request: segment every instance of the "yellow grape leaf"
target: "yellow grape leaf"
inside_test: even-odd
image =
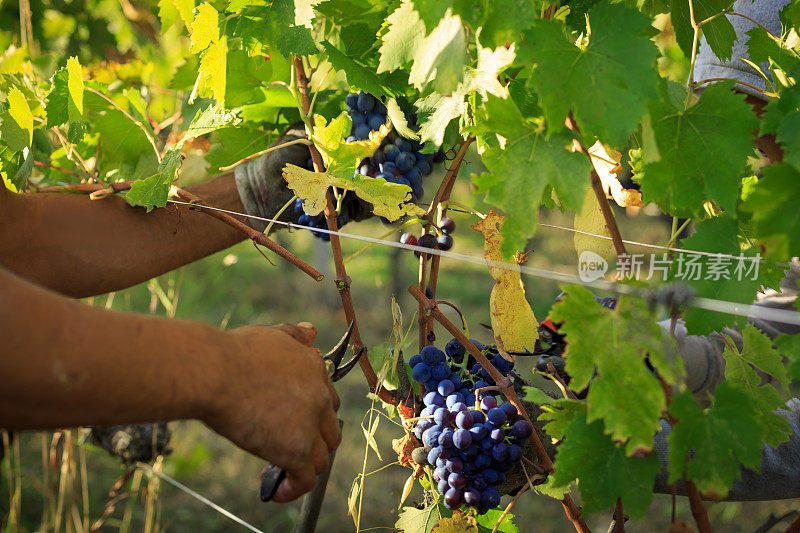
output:
[[[577,230],[598,235],[610,236],[609,231],[592,187],[588,187],[585,194],[581,210],[575,214],[573,227]],[[574,233],[574,245],[579,258],[584,251],[591,251],[608,260],[614,250],[613,241],[579,233]]]
[[[593,146],[588,149],[592,163],[603,185],[603,190],[610,194],[616,203],[622,207],[644,207],[641,192],[631,189],[625,189],[620,182],[616,175],[620,168],[619,163],[621,156],[620,152],[613,150],[609,150],[598,140]]]
[[[380,146],[383,140],[391,130],[391,124],[389,120],[376,131],[371,131],[368,140],[347,143],[346,139],[350,134],[352,122],[347,112],[343,112],[328,124],[325,118],[319,115],[314,115],[315,125],[314,130],[310,137],[321,154],[328,173],[345,180],[352,179],[356,168],[364,158],[370,157]]]
[[[410,187],[401,184],[389,183],[381,178],[372,178],[361,175],[351,175],[349,179],[344,179],[328,173],[316,173],[288,163],[282,171],[289,187],[300,198],[305,199],[304,208],[305,212],[312,216],[319,214],[325,207],[327,189],[332,186],[352,191],[361,199],[373,205],[373,213],[377,216],[383,216],[392,222],[405,215],[415,216],[424,214],[424,210],[412,203]]]
[[[436,523],[430,533],[478,533],[479,529],[477,523],[474,518],[461,513],[457,513],[449,518],[443,518]]]
[[[525,291],[519,270],[511,270],[489,266],[490,274],[496,281],[490,296],[490,306],[491,322],[497,347],[507,352],[533,352],[535,343],[538,337],[538,323],[525,296]],[[500,231],[505,219],[491,210],[484,219],[471,227],[483,234],[485,239],[484,254],[486,259],[492,261],[503,261],[500,249],[502,238]]]
[[[33,127],[33,117],[27,100],[23,93],[15,86],[12,86],[7,95],[8,112],[10,116],[14,121],[19,129],[26,138],[25,145],[30,146],[32,141]]]

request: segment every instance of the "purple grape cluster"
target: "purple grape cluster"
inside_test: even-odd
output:
[[[464,361],[466,350],[456,339],[449,341],[444,352],[433,346],[428,346],[409,360],[413,379],[425,385],[424,406],[414,430],[415,436],[423,441],[424,447],[418,448],[413,455],[418,463],[434,468],[433,477],[438,492],[444,496],[444,504],[450,509],[456,509],[465,504],[474,508],[481,514],[500,505],[500,496],[496,488],[505,481],[506,475],[522,457],[522,443],[532,434],[532,428],[513,404],[507,402],[498,404],[495,391],[487,391],[481,394],[480,404],[475,405],[475,390],[488,385],[492,379],[479,364],[472,365],[471,370],[465,370],[471,360]],[[495,353],[492,362],[504,373],[509,373],[514,365]],[[491,355],[492,349],[476,343],[484,353]]]
[[[435,157],[430,154],[420,153],[422,146],[418,141],[405,138],[393,130],[383,141],[381,145],[371,157],[362,161],[355,173],[374,178],[382,178],[388,182],[411,186],[414,201],[418,201],[424,193],[423,185],[423,177],[431,174]],[[347,142],[368,139],[371,132],[376,131],[387,121],[387,110],[385,104],[370,94],[362,92],[348,94],[345,100],[352,123],[351,135],[347,138]],[[406,119],[410,128],[416,128],[416,117],[411,113],[406,113]]]

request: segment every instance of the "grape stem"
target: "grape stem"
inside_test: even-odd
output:
[[[553,464],[543,445],[535,428],[524,406],[516,393],[510,380],[501,374],[480,350],[471,342],[469,338],[438,309],[435,302],[430,300],[414,286],[409,286],[408,291],[419,303],[424,312],[438,322],[467,349],[490,375],[506,398],[511,402],[534,429],[529,438],[541,466],[548,473],[553,472]],[[565,494],[561,502],[567,516],[577,531],[582,533],[590,531],[583,520],[579,509],[571,498],[569,494]]]
[[[347,274],[343,259],[341,244],[337,233],[331,233],[330,240],[336,275],[335,282],[340,295],[347,322],[353,322],[353,329],[351,344],[354,353],[358,353],[362,350],[367,350],[361,338],[356,315],[350,291],[351,279]],[[309,84],[301,56],[294,55],[293,63],[298,92],[300,96],[301,110],[305,118],[306,123],[309,128],[308,134],[313,133],[314,117],[309,113],[311,105],[309,91]],[[378,396],[383,402],[393,405],[399,404],[402,399],[395,391],[390,391],[378,383],[377,376],[367,356],[361,356],[358,362],[367,381],[370,391]],[[326,204],[324,212],[328,229],[333,232],[338,232],[337,214],[332,192],[329,187],[326,197]],[[321,155],[313,143],[309,147],[315,172],[323,172],[324,167]]]

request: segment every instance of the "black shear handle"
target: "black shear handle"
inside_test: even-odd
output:
[[[286,471],[277,466],[271,464],[265,471],[261,479],[260,492],[260,498],[262,502],[268,502],[273,498],[283,480],[286,478]]]

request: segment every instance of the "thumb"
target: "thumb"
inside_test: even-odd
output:
[[[289,335],[299,342],[309,347],[314,341],[317,334],[315,326],[308,322],[301,322],[295,325],[285,323],[274,326],[278,329]]]

